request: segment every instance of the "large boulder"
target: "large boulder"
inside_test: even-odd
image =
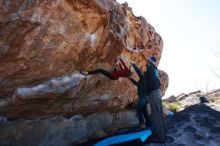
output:
[[[107,78],[101,75],[95,75],[87,77],[80,75],[79,70],[88,71],[101,68],[112,71],[119,55],[123,58],[126,64],[130,67],[129,61],[134,61],[144,72],[146,65],[146,59],[151,55],[157,56],[157,66],[161,57],[163,42],[160,36],[150,24],[142,17],[135,17],[131,9],[126,3],[121,5],[113,0],[14,0],[0,1],[0,88],[0,115],[12,118],[30,118],[45,117],[59,115],[71,115],[80,114],[87,115],[103,111],[117,111],[136,101],[136,89],[125,77],[115,81]],[[168,85],[168,78],[167,74],[161,71],[160,76],[162,80],[162,91],[164,93]]]

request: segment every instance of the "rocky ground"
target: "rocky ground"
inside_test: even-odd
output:
[[[154,146],[158,146],[162,145],[171,146],[182,146],[186,145],[193,146],[208,146],[206,145],[215,146],[220,146],[220,89],[215,90],[204,93],[198,90],[198,91],[193,92],[186,94],[182,93],[177,96],[172,96],[164,101],[165,105],[172,110],[178,110],[173,117],[169,117],[167,120],[169,128],[168,136],[172,137],[172,140],[169,139],[165,144],[154,144],[152,143],[147,145]],[[175,104],[175,108],[169,105]],[[206,102],[202,104],[201,100]]]
[[[176,97],[172,96],[164,101],[167,104],[178,103],[179,109],[180,111],[174,113],[174,115],[167,117],[168,128],[169,128],[167,135],[168,137],[166,143],[162,144],[147,142],[143,145],[150,146],[208,146],[206,145],[215,146],[220,146],[220,107],[219,100],[220,100],[219,96],[220,90],[215,90],[205,94],[200,91],[193,92],[188,94],[181,94]],[[204,98],[207,102],[201,104],[201,97]]]
[[[195,104],[181,111],[176,113],[171,117],[167,117],[168,129],[167,137],[167,141],[163,144],[155,143],[148,141],[143,144],[146,146],[219,146],[220,142],[220,108],[211,104]],[[87,142],[80,145],[81,146],[85,145],[89,146],[93,144],[91,139],[91,142]],[[125,128],[124,130],[129,130],[129,128]],[[106,136],[106,133],[105,135],[102,136]]]
[[[174,139],[163,144],[159,144],[151,143],[146,145],[153,146],[206,146],[219,146],[220,144],[220,108],[212,105],[213,104],[195,104],[181,111],[174,114],[174,116],[169,118],[168,121],[168,128],[169,126],[168,136],[170,136]]]
[[[211,101],[208,103],[201,103],[200,98],[197,92],[188,95],[180,100],[180,98],[169,102],[179,102],[181,107],[181,111],[175,112],[173,116],[167,116],[168,131],[167,136],[168,137],[166,143],[162,144],[157,143],[153,143],[149,141],[143,145],[150,146],[208,146],[206,145],[213,146],[220,146],[220,105],[212,101],[218,101],[219,97],[215,96],[215,100],[210,100],[212,93],[202,97],[207,97],[207,101]],[[96,136],[90,138],[95,139],[99,134],[99,138],[103,136],[107,136],[109,134],[113,134],[106,131],[98,132]],[[114,132],[117,133],[117,129],[111,128],[115,130]],[[87,141],[86,145],[91,145]],[[129,128],[125,128],[124,130],[129,130]],[[188,106],[185,104],[188,103]]]

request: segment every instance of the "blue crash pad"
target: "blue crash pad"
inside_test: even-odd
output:
[[[111,145],[125,142],[130,141],[136,139],[140,139],[143,143],[152,133],[152,131],[148,129],[146,130],[147,129],[139,131],[138,131],[126,134],[123,134],[110,137],[100,141],[93,145],[96,146],[107,146]]]

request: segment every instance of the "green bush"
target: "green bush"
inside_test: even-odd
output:
[[[168,106],[168,109],[173,112],[177,112],[180,111],[181,108],[180,103],[176,102],[172,103],[171,102]]]

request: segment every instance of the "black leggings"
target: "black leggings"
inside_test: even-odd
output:
[[[100,73],[104,75],[110,79],[115,80],[116,80],[116,79],[112,77],[112,73],[107,71],[103,69],[99,69],[92,71],[88,72],[89,76],[91,74],[95,74]]]

